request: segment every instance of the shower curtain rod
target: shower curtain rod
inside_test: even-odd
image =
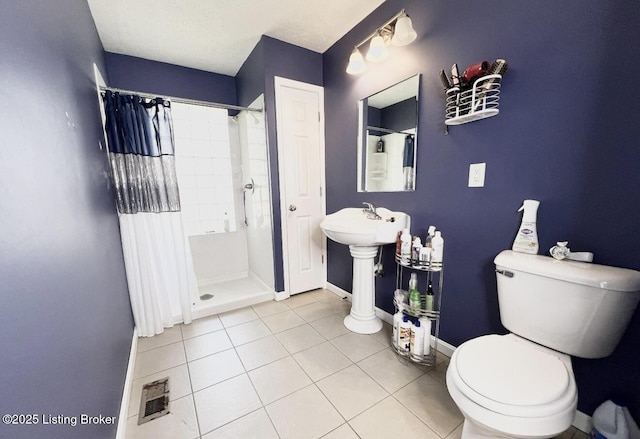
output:
[[[241,111],[246,110],[246,111],[263,112],[263,109],[246,107],[224,104],[215,103],[207,101],[196,100],[163,95],[159,94],[154,94],[109,87],[101,87],[98,88],[102,91],[110,91],[124,94],[137,95],[141,97],[152,99],[157,98],[165,99],[173,102],[187,104],[209,107]]]

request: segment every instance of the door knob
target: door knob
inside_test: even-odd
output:
[[[288,209],[290,210],[288,211],[292,211],[292,212],[296,210],[298,208],[294,205],[290,205]]]

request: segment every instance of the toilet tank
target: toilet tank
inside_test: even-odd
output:
[[[560,261],[550,257],[520,253],[505,249],[495,259],[498,297],[502,324],[511,332],[542,345],[564,353],[583,358],[601,358],[610,355],[617,345],[629,322],[640,299],[640,272],[633,270],[589,263],[564,260]]]

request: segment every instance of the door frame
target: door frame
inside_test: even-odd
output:
[[[326,216],[326,187],[325,164],[325,125],[324,102],[324,87],[293,80],[274,75],[275,95],[276,129],[276,139],[284,123],[281,102],[281,89],[285,87],[296,88],[312,92],[317,92],[319,98],[318,103],[319,120],[318,124],[319,130],[319,166],[321,190],[320,205],[322,217]],[[287,209],[284,194],[284,173],[281,168],[284,162],[284,150],[277,145],[279,189],[282,245],[284,288],[284,292],[276,292],[276,300],[281,300],[290,297],[290,287],[289,266]],[[322,233],[322,283],[326,286],[327,272],[327,252],[326,237]]]

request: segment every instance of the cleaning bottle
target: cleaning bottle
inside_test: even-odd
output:
[[[429,278],[427,292],[426,291],[425,309],[427,311],[433,311],[434,309],[434,293],[431,280]]]
[[[537,254],[539,247],[536,224],[537,209],[538,209],[540,202],[536,200],[526,199],[518,210],[519,211],[524,210],[522,221],[516,237],[513,243],[512,249],[513,251],[533,254]]]
[[[404,315],[403,319],[400,323],[398,337],[398,350],[402,353],[408,353],[410,346],[410,341],[411,323],[408,316]]]
[[[411,236],[408,228],[405,228],[402,233],[401,238],[401,250],[400,254],[401,258],[401,263],[405,265],[409,264],[411,256]]]
[[[392,341],[394,348],[398,348],[398,338],[400,322],[402,321],[403,314],[401,310],[398,310],[393,316],[392,340]]]
[[[418,290],[417,273],[411,273],[409,284],[409,306],[413,308],[420,309],[421,305],[421,298]]]
[[[427,317],[422,317],[419,319],[424,333],[423,355],[427,356],[430,355],[431,342],[432,334],[431,336],[432,321]]]
[[[420,360],[423,355],[424,349],[424,336],[425,338],[424,330],[421,326],[421,322],[418,318],[411,327],[410,344],[410,352],[411,356],[416,358],[416,359]]]
[[[432,225],[430,226],[429,226],[427,235],[425,239],[424,246],[427,247],[431,248],[431,243],[432,239],[435,235],[436,227]]]
[[[419,265],[420,255],[420,251],[422,247],[421,238],[417,236],[416,236],[413,241],[411,254],[411,260],[412,258],[411,264],[415,266]]]
[[[444,240],[442,236],[440,231],[435,231],[435,234],[431,241],[432,250],[431,259],[431,267],[433,271],[439,271],[442,269],[443,261],[443,254]]]

